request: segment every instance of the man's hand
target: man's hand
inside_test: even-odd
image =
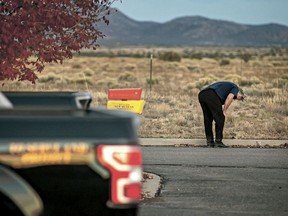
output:
[[[230,93],[227,97],[224,104],[223,113],[226,118],[226,114],[227,110],[232,102],[234,97],[234,94]]]

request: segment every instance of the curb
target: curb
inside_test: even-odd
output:
[[[143,172],[143,180],[144,178],[142,185],[142,200],[146,200],[148,199],[155,198],[159,194],[161,186],[161,177],[155,174],[151,173]]]
[[[139,138],[141,146],[168,146],[183,147],[187,146],[198,147],[205,147],[206,145],[206,140],[204,139],[178,139],[152,138]],[[288,147],[288,140],[256,140],[252,140],[224,139],[223,141],[226,145],[234,147],[255,147],[259,148],[272,147],[276,148],[277,147]]]

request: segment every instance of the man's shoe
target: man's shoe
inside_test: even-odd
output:
[[[223,144],[222,140],[221,142],[216,142],[214,145],[214,147],[223,148],[227,148],[230,146],[228,146],[224,144]]]
[[[211,142],[207,141],[207,147],[215,148],[214,147],[215,144],[212,140]]]

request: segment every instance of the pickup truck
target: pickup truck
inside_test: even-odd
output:
[[[81,108],[85,109],[89,108],[92,101],[92,97],[90,93],[86,92],[56,92],[52,91],[48,92],[36,92],[28,91],[22,92],[12,91],[8,92],[2,92],[11,103],[12,103],[13,107],[24,107],[31,106],[41,108],[55,108],[59,107],[64,108],[64,107],[69,108]]]
[[[137,215],[137,210],[141,194],[142,164],[142,155],[137,135],[137,117],[132,113],[117,110],[95,109],[91,108],[87,109],[62,108],[54,109],[40,109],[36,107],[14,108],[12,109],[0,109],[0,215],[42,216],[73,215],[98,215],[102,216]]]

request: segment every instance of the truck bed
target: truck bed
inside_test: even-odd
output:
[[[25,139],[29,139],[30,141],[40,139],[51,139],[78,139],[85,140],[90,139],[94,142],[100,142],[109,143],[117,142],[129,144],[130,143],[137,143],[137,130],[135,116],[131,113],[116,110],[96,109],[85,110],[71,109],[57,109],[53,110],[49,109],[30,109],[18,109],[0,110],[0,140],[8,139],[10,140]]]

